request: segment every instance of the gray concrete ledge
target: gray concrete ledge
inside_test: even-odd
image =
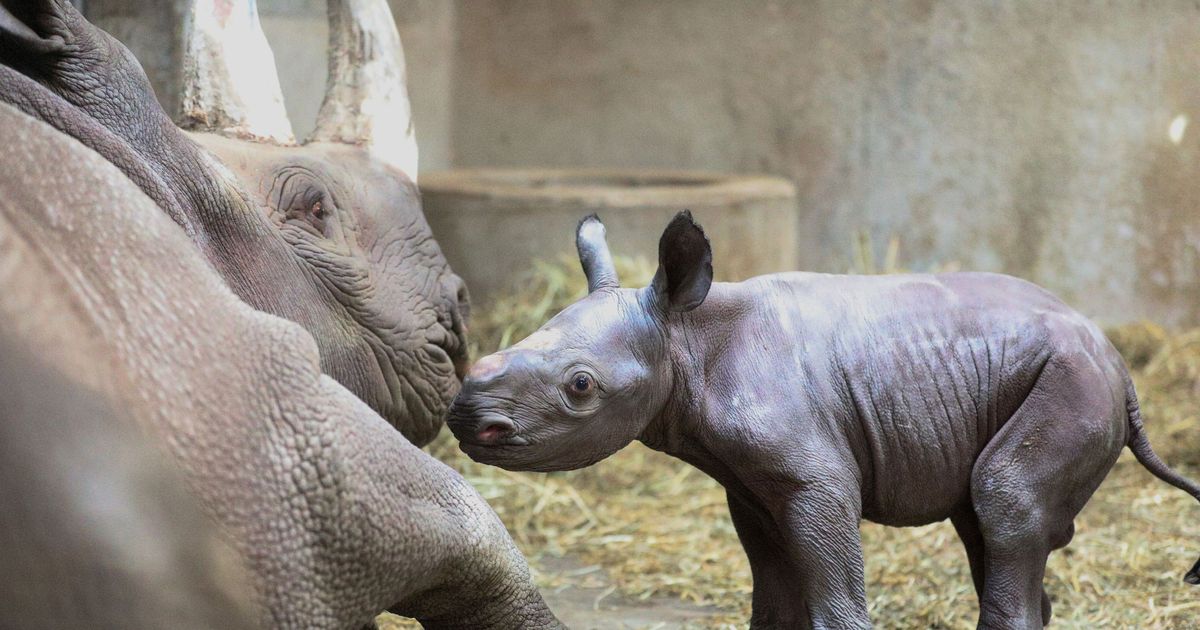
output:
[[[734,279],[798,268],[798,221],[794,187],[786,179],[764,176],[689,171],[564,169],[476,169],[422,174],[420,183],[427,218],[438,241],[455,271],[464,277],[476,303],[485,304],[508,289],[537,259],[552,260],[574,252],[574,230],[580,218],[596,212],[605,223],[612,253],[656,258],[659,234],[674,213],[689,208],[705,228],[714,247],[714,267],[719,277]]]

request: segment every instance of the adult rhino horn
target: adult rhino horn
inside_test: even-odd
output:
[[[406,71],[403,50],[393,17],[386,0],[327,0],[330,31],[327,90],[311,140],[365,145],[373,156],[399,169],[415,182],[417,178],[417,148],[406,84]]]
[[[178,122],[181,127],[285,144],[294,144],[294,137],[284,104],[272,52],[261,29],[255,0],[192,0],[184,20],[184,53],[181,108]]]

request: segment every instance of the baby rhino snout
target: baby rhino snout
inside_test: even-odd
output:
[[[486,444],[491,444],[512,436],[514,429],[512,422],[506,418],[496,416],[481,420],[477,422],[473,430],[475,435],[479,442]]]
[[[471,409],[468,404],[457,399],[451,409],[447,423],[456,438],[465,444],[486,446],[499,445],[520,445],[526,442],[517,435],[514,423],[503,415],[493,412]]]
[[[473,366],[464,380],[461,390],[451,406],[447,423],[454,435],[462,442],[475,445],[523,444],[524,440],[517,435],[514,422],[499,410],[492,408],[486,394],[497,386],[497,381],[505,374],[507,361],[503,355],[491,355],[482,359]]]

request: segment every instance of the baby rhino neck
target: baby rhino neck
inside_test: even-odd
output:
[[[737,283],[714,283],[704,303],[693,311],[670,314],[668,322],[669,340],[669,357],[672,381],[670,398],[663,410],[647,427],[639,438],[648,447],[678,458],[696,467],[727,487],[737,482],[727,452],[735,433],[728,423],[737,421],[728,408],[730,401],[738,396],[726,374],[737,361],[730,355],[736,351],[748,317],[752,317],[753,307]]]
[[[672,382],[670,402],[640,438],[650,447],[688,462],[717,480],[730,492],[754,503],[753,495],[769,494],[781,486],[799,486],[811,481],[810,463],[821,469],[857,470],[839,426],[845,416],[835,396],[822,407],[810,379],[830,383],[830,363],[822,359],[825,355],[805,346],[803,331],[808,326],[795,301],[764,293],[762,283],[714,284],[706,302],[692,312],[671,314],[669,330]]]

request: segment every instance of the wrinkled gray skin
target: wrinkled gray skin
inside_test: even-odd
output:
[[[41,122],[0,103],[0,246],[6,270],[46,269],[55,282],[0,273],[0,312],[38,318],[19,307],[30,296],[63,295],[96,332],[92,339],[108,359],[88,368],[118,374],[137,403],[124,410],[181,474],[190,494],[233,546],[248,575],[260,628],[360,628],[385,608],[420,619],[428,627],[558,628],[530,580],[526,564],[494,513],[458,474],[427,456],[345,388],[321,372],[317,346],[311,335],[295,323],[255,310],[237,297],[202,257],[184,231],[106,159]],[[143,517],[137,505],[154,499],[142,490],[121,503],[127,512],[93,522],[95,539],[122,538],[118,528]],[[59,583],[31,579],[25,586],[44,598],[58,593]],[[45,545],[44,563],[70,563],[67,549]],[[121,617],[121,599],[98,619]],[[168,596],[144,582],[142,592]],[[3,354],[0,362],[19,361],[24,360]]]
[[[466,362],[467,293],[461,280],[451,272],[424,219],[416,186],[398,170],[372,159],[362,147],[324,143],[288,148],[181,131],[161,109],[139,63],[122,44],[88,22],[64,0],[0,0],[0,100],[48,123],[101,154],[131,179],[180,226],[238,296],[255,308],[301,323],[318,342],[323,370],[351,390],[419,446],[433,440],[440,428]]]
[[[255,618],[236,556],[188,493],[182,479],[140,432],[131,409],[148,410],[119,372],[112,369],[97,330],[88,324],[60,277],[16,239],[5,210],[0,215],[0,404],[0,564],[0,628],[249,629]],[[0,205],[12,203],[11,191],[4,189]]]
[[[732,518],[752,566],[754,627],[868,627],[859,520],[911,527],[950,518],[965,544],[980,603],[980,628],[1041,628],[1051,613],[1042,585],[1047,555],[1072,539],[1073,520],[1127,444],[1152,473],[1200,499],[1200,487],[1167,468],[1146,441],[1133,388],[1120,356],[1094,324],[1033,284],[997,274],[846,276],[800,273],[763,276],[741,283],[711,283],[711,250],[702,230],[683,212],[667,227],[660,243],[660,267],[651,287],[619,289],[598,219],[583,221],[577,240],[591,292],[516,346],[476,362],[451,410],[450,426],[472,459],[514,470],[564,470],[593,464],[636,439],[701,468],[726,487]]]

